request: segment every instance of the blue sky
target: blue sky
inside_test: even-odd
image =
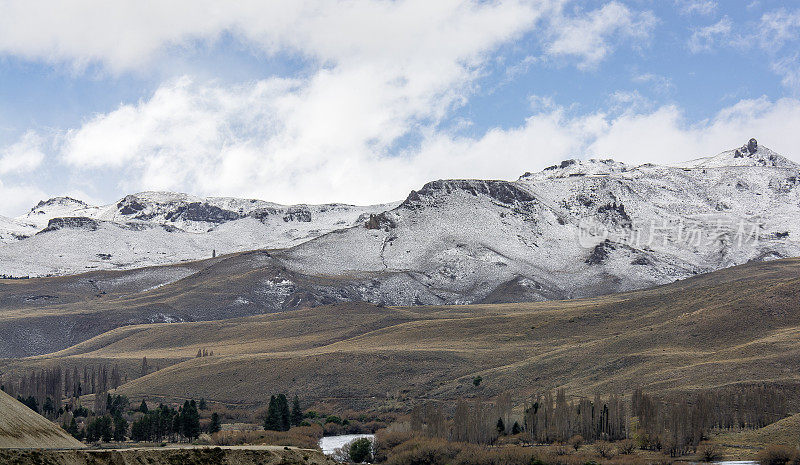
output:
[[[717,153],[756,137],[764,144],[799,162],[800,154],[800,5],[792,1],[646,0],[382,1],[371,0],[219,3],[210,1],[110,2],[53,2],[48,9],[22,1],[0,1],[0,199],[0,215],[19,216],[41,199],[66,194],[94,203],[109,203],[133,191],[172,190],[204,195],[255,197],[283,203],[320,202],[378,203],[399,199],[430,179],[461,177],[512,179],[565,158],[609,157],[630,163],[669,163]]]

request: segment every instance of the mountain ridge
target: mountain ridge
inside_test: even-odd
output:
[[[354,301],[393,306],[520,302],[582,298],[647,288],[746,263],[800,255],[800,167],[764,166],[757,157],[771,155],[763,148],[754,151],[751,167],[685,168],[645,164],[634,167],[611,161],[567,162],[537,175],[525,175],[517,181],[487,180],[442,180],[429,182],[390,208],[361,213],[349,210],[351,225],[322,232],[284,248],[261,247],[242,252],[263,236],[242,234],[248,222],[255,229],[264,225],[253,216],[216,225],[206,233],[168,232],[163,224],[134,220],[124,224],[69,219],[84,228],[64,227],[12,244],[23,248],[24,259],[8,255],[9,245],[0,247],[0,266],[19,265],[20,275],[35,262],[76,264],[88,258],[106,265],[57,278],[0,281],[0,354],[19,356],[55,351],[118,326],[147,323],[215,320]],[[174,263],[179,240],[208,236],[228,245],[217,258],[192,261],[193,248],[184,253],[185,261]],[[147,260],[124,262],[116,255],[121,236],[130,250],[156,251],[145,255],[155,267],[136,267]],[[270,225],[309,225],[302,221],[279,218]],[[29,315],[46,310],[45,315],[32,320]],[[209,249],[216,243],[200,243]]]

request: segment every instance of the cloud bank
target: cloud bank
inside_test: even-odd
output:
[[[261,57],[288,54],[303,61],[302,70],[287,76],[267,76],[234,85],[188,75],[167,80],[145,97],[90,116],[76,127],[55,129],[52,136],[29,131],[0,152],[0,195],[14,196],[16,203],[3,205],[3,214],[18,213],[45,195],[31,180],[45,165],[56,164],[90,187],[94,179],[113,179],[117,194],[148,190],[188,191],[195,194],[255,197],[283,203],[336,201],[363,204],[398,200],[431,179],[465,177],[512,179],[565,158],[608,157],[631,163],[670,163],[715,153],[753,137],[788,156],[799,155],[800,102],[796,98],[746,99],[722,109],[705,121],[690,122],[678,104],[656,105],[636,91],[619,90],[608,96],[607,109],[579,112],[532,87],[526,97],[532,109],[517,125],[468,135],[452,117],[480,91],[479,82],[492,66],[511,68],[497,49],[513,47],[521,37],[534,44],[529,61],[556,67],[572,67],[576,73],[594,73],[620,49],[646,50],[660,21],[653,12],[617,0],[587,5],[569,0],[511,0],[486,2],[449,0],[241,2],[225,3],[205,0],[154,2],[80,0],[54,3],[49,14],[43,15],[27,1],[7,1],[0,4],[0,54],[62,67],[79,76],[91,69],[110,75],[151,74],[173,56],[231,38]],[[797,14],[785,9],[763,15],[745,42],[737,38],[737,26],[728,16],[713,18],[718,2],[675,0],[680,14],[704,17],[710,24],[691,30],[688,48],[695,53],[712,53],[717,47],[765,47],[770,43],[789,51],[797,34]],[[783,52],[771,56],[771,68],[790,87],[799,85],[797,57]],[[653,87],[662,96],[677,91],[670,77],[635,71],[632,82]],[[73,181],[73,190],[84,188]]]

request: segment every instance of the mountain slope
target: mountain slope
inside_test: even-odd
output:
[[[570,301],[443,307],[382,307],[361,303],[347,303],[223,321],[131,326],[119,328],[53,355],[0,362],[6,381],[34,366],[119,364],[132,379],[119,390],[137,400],[145,395],[148,399],[196,397],[229,403],[262,401],[274,392],[298,392],[306,402],[328,402],[354,408],[390,408],[405,399],[427,398],[452,400],[464,397],[492,396],[511,389],[518,397],[565,385],[574,394],[629,392],[638,385],[653,393],[755,383],[781,384],[791,393],[800,390],[800,376],[795,368],[800,360],[800,307],[800,259],[787,259],[739,266],[646,290]],[[137,373],[142,356],[162,368],[141,378]],[[214,356],[195,358],[198,349],[213,349]],[[485,380],[478,388],[471,383],[475,375]]]
[[[354,226],[319,235],[287,249],[236,253],[202,261],[118,271],[102,271],[56,278],[0,281],[0,356],[27,356],[59,350],[120,326],[143,323],[216,320],[352,301],[391,305],[428,305],[517,302],[585,297],[645,288],[744,263],[800,255],[800,167],[758,145],[751,151],[749,146],[678,167],[647,165],[632,167],[608,160],[568,161],[514,181],[451,180],[430,182],[392,210],[356,217]],[[153,194],[149,203],[131,198],[83,219],[51,218],[46,232],[0,248],[0,266],[14,269],[17,276],[36,265],[68,272],[71,264],[92,260],[106,267],[130,268],[153,262],[168,262],[214,248],[208,241],[219,240],[221,250],[250,248],[259,241],[241,233],[245,225],[267,227],[253,212],[263,212],[263,206],[249,210],[236,199],[217,199],[189,209],[185,195]],[[33,217],[76,206],[76,201],[64,199],[34,208]],[[173,228],[172,221],[186,228],[221,220],[237,211],[242,218],[228,220],[197,234]],[[331,218],[357,214],[358,208],[331,212]],[[291,224],[283,209],[278,224]],[[132,219],[124,224],[114,219],[121,215]],[[312,219],[330,213],[313,211]]]
[[[0,391],[0,448],[10,448],[25,449],[29,448],[42,449],[70,449],[82,448],[86,446],[68,434],[53,423],[33,411],[4,392]]]
[[[364,272],[375,273],[381,301],[402,305],[535,300],[579,297],[644,288],[751,261],[800,256],[800,166],[761,147],[743,158],[727,152],[699,164],[705,167],[629,166],[609,160],[567,161],[536,174],[525,174],[517,182],[469,180],[434,181],[410,195],[399,207],[375,217],[367,227],[342,230],[299,245],[286,252],[285,267],[306,274],[342,277]]]
[[[68,275],[96,269],[128,269],[181,262],[252,249],[289,247],[333,230],[363,223],[370,213],[378,213],[395,205],[382,205],[362,207],[338,204],[285,206],[257,200],[225,198],[198,198],[182,194],[159,192],[146,192],[127,196],[114,204],[98,207],[67,197],[54,198],[41,202],[27,214],[13,220],[0,218],[0,239],[7,244],[0,246],[0,274],[17,277],[32,276]]]

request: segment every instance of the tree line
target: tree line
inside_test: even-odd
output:
[[[38,412],[38,406],[42,406],[42,412],[51,419],[53,414],[59,411],[63,412],[62,406],[64,398],[78,398],[85,394],[104,394],[111,390],[115,389],[127,381],[127,377],[122,376],[118,365],[111,366],[105,365],[85,366],[80,371],[76,365],[73,369],[63,369],[59,366],[32,371],[27,375],[22,375],[15,379],[7,379],[1,388],[11,395],[23,399],[24,403]],[[107,396],[99,395],[94,410],[103,410],[102,402]],[[45,409],[45,405],[52,405],[53,409]],[[34,403],[31,399],[35,400],[37,408],[33,408]]]
[[[492,403],[479,399],[456,401],[450,417],[444,403],[422,402],[413,407],[410,417],[410,429],[414,432],[426,436],[476,444],[491,444],[503,435],[519,435],[528,442],[541,444],[627,440],[639,448],[666,451],[674,457],[695,449],[711,430],[726,429],[760,428],[786,417],[789,413],[785,396],[779,388],[771,386],[738,387],[723,389],[676,393],[668,396],[654,396],[637,389],[629,396],[614,394],[603,397],[570,397],[564,389],[527,398],[523,403],[521,417],[512,415],[513,401],[510,393],[501,394]]]
[[[200,416],[197,403],[193,399],[184,402],[182,406],[177,409],[161,404],[152,411],[148,409],[144,401],[139,410],[144,413],[140,418],[133,422],[131,429],[131,438],[135,441],[167,441],[176,442],[185,440],[190,441],[198,438],[201,432],[200,421]],[[216,413],[212,415],[212,420],[209,432],[213,433],[219,430],[219,418]]]
[[[710,430],[754,429],[763,427],[789,415],[786,397],[779,388],[772,386],[755,386],[743,387],[739,386],[713,390],[706,390],[690,393],[682,393],[678,396],[665,396],[659,397],[646,394],[640,389],[635,390],[631,398],[632,414],[637,420],[635,437],[639,446],[646,449],[665,450],[672,455],[680,455],[696,447]]]

